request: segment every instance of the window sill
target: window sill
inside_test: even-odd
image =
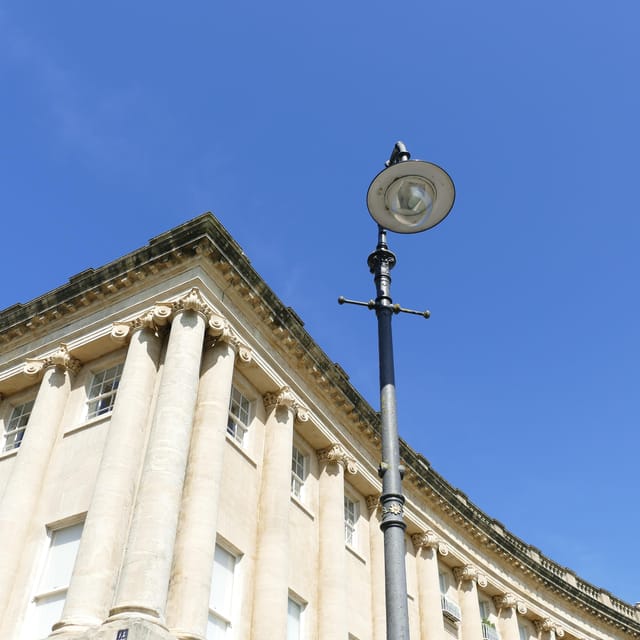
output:
[[[112,412],[108,412],[110,413],[103,414],[90,419],[79,425],[76,425],[70,428],[63,433],[63,438],[74,434],[89,428],[96,426],[105,422],[109,421],[112,415]]]
[[[257,468],[257,463],[253,459],[242,446],[242,445],[237,442],[231,435],[227,434],[226,437],[227,443],[234,447],[254,468]]]
[[[349,544],[345,544],[345,546],[346,550],[350,552],[356,558],[361,562],[366,565],[366,561],[364,557],[354,548],[350,545]]]
[[[20,447],[19,447],[8,450],[0,452],[0,460],[9,458],[13,456],[17,455],[18,451],[19,451]]]
[[[290,496],[292,502],[301,510],[313,521],[315,520],[315,516],[304,504],[301,500],[292,494]]]

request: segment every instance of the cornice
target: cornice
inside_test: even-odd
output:
[[[202,260],[210,264],[278,341],[284,356],[296,361],[299,369],[312,380],[318,393],[344,413],[345,422],[358,431],[376,448],[380,442],[380,417],[351,384],[348,376],[340,366],[332,362],[306,331],[300,318],[291,308],[285,306],[253,268],[241,248],[213,214],[207,213],[152,239],[148,245],[98,269],[89,269],[71,278],[68,283],[26,304],[16,304],[0,313],[0,347],[21,343],[68,323],[69,318],[88,314],[149,277],[174,270],[193,260]],[[635,637],[640,637],[640,619],[635,608],[578,578],[566,578],[570,573],[506,530],[501,523],[489,517],[433,470],[426,459],[401,441],[401,456],[407,471],[404,479],[448,522],[467,533],[475,544],[488,550],[572,605]],[[210,327],[214,336],[218,328]]]

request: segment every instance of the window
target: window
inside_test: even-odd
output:
[[[303,605],[289,597],[288,602],[287,634],[287,640],[301,640],[301,624]]]
[[[230,637],[234,578],[236,560],[235,556],[220,546],[216,544],[209,604],[209,611],[206,640],[219,640]]]
[[[449,594],[451,583],[450,573],[444,569],[439,572],[439,583],[441,595],[441,608],[446,622],[455,623],[461,621],[461,611],[457,603]]]
[[[534,629],[532,624],[526,620],[520,620],[518,623],[519,636],[520,640],[530,640],[537,636]]]
[[[114,406],[117,390],[120,380],[123,368],[123,364],[119,364],[94,375],[91,384],[88,396],[88,405],[87,418],[90,419],[111,412]]]
[[[479,607],[481,620],[482,634],[483,640],[499,640],[499,636],[494,623],[491,619],[492,609],[490,603],[486,600],[479,600]]]
[[[227,430],[228,434],[234,438],[238,443],[243,444],[245,435],[248,429],[251,417],[251,402],[234,386],[232,387]]]
[[[446,595],[448,590],[449,584],[448,575],[445,573],[440,572],[439,575],[439,581],[440,591],[442,595]]]
[[[357,539],[357,532],[356,528],[359,515],[358,503],[346,496],[344,498],[344,510],[345,532],[345,541],[348,546],[355,546]]]
[[[3,451],[8,451],[16,449],[20,446],[30,416],[34,405],[34,401],[31,401],[15,406],[7,423],[5,429],[5,437]]]
[[[299,499],[302,499],[304,483],[307,475],[308,463],[308,457],[306,456],[294,445],[292,451],[292,463],[291,486],[291,491],[292,495]]]
[[[51,537],[43,572],[38,583],[36,594],[33,599],[33,607],[30,612],[31,624],[30,637],[36,637],[41,638],[49,635],[53,624],[60,620],[82,532],[83,523],[52,531]]]

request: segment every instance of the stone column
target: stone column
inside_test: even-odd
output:
[[[372,623],[372,640],[386,640],[386,615],[384,569],[384,545],[383,534],[380,528],[380,495],[371,495],[366,498],[367,505],[369,512],[370,559]]]
[[[527,608],[523,602],[518,600],[512,593],[502,594],[493,598],[494,604],[498,613],[498,629],[501,640],[520,640],[517,614],[519,613],[523,615],[527,613]]]
[[[276,638],[286,638],[289,567],[289,511],[291,483],[291,463],[294,420],[295,416],[304,421],[308,419],[306,411],[299,405],[288,387],[284,387],[277,392],[265,394],[264,403],[268,415],[265,427],[265,445],[262,469],[255,568],[254,599],[251,638],[255,640],[272,640]]]
[[[564,630],[551,619],[549,618],[546,618],[540,619],[534,621],[538,634],[539,640],[555,640],[564,636]]]
[[[470,564],[454,569],[454,574],[458,584],[458,589],[461,611],[461,626],[462,640],[483,640],[479,603],[477,589],[477,582],[481,586],[486,586],[487,582],[485,577],[479,573],[476,567]]]
[[[107,616],[114,594],[139,474],[148,422],[148,416],[156,380],[162,342],[159,333],[160,325],[165,324],[171,308],[157,306],[147,314],[130,322],[113,324],[112,337],[119,341],[130,340],[93,494],[60,622],[53,626],[54,633],[75,630],[101,624]]]
[[[70,355],[66,345],[62,344],[53,355],[40,359],[28,359],[24,370],[27,375],[37,375],[43,371],[43,376],[29,420],[0,504],[0,615],[5,608],[21,556],[24,542],[39,497],[53,447],[56,439],[70,389],[72,376],[80,367],[80,362]]]
[[[109,620],[135,617],[147,620],[163,628],[165,624],[164,617],[181,499],[197,394],[205,328],[209,311],[196,288],[186,296],[172,305],[177,314],[173,318],[156,406],[119,582]]]
[[[337,638],[348,638],[347,582],[345,549],[344,498],[344,469],[353,474],[357,473],[355,461],[340,444],[334,444],[318,452],[318,457],[321,467],[319,483],[319,565],[318,588],[318,640],[333,640]]]
[[[209,333],[217,334],[205,350],[181,507],[167,607],[167,624],[173,635],[182,640],[201,640],[206,634],[208,609],[215,549],[220,485],[223,467],[223,457],[235,358],[237,352],[243,362],[251,360],[251,351],[236,338],[223,318],[215,316],[209,322]]]
[[[421,640],[439,640],[445,637],[445,631],[443,619],[439,578],[439,571],[437,554],[448,555],[448,547],[439,540],[433,531],[428,530],[412,536],[412,541],[417,553],[417,568],[419,588],[420,634]]]

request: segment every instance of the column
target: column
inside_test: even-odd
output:
[[[344,469],[353,474],[357,473],[355,461],[340,444],[334,444],[318,452],[318,457],[321,466],[319,482],[319,565],[318,588],[318,640],[333,640],[337,638],[348,638],[348,606],[347,578],[345,556],[344,507]]]
[[[445,637],[439,580],[438,551],[443,555],[448,555],[448,549],[444,543],[440,542],[433,531],[428,530],[412,536],[412,541],[417,553],[417,566],[419,589],[420,633],[421,640],[439,640]]]
[[[481,619],[477,589],[477,582],[482,586],[487,586],[486,578],[478,572],[477,568],[470,564],[454,569],[454,574],[458,584],[458,589],[461,611],[461,626],[462,640],[482,640],[482,634]]]
[[[60,622],[53,626],[55,633],[101,624],[107,616],[114,594],[141,464],[150,408],[157,374],[162,342],[159,333],[161,325],[166,323],[170,310],[167,306],[155,308],[147,314],[127,323],[114,323],[111,336],[118,341],[130,340],[93,494]]]
[[[215,549],[219,495],[235,357],[237,352],[243,362],[251,360],[251,351],[236,338],[223,318],[216,317],[208,324],[225,327],[208,344],[203,359],[199,390],[177,534],[167,608],[167,625],[173,634],[181,640],[199,640],[205,636]]]
[[[386,616],[384,570],[384,543],[383,534],[380,528],[380,494],[367,496],[366,501],[369,512],[370,564],[372,606],[372,640],[386,640]]]
[[[493,597],[494,604],[498,613],[498,629],[501,640],[520,640],[517,613],[525,615],[527,610],[524,603],[510,593]]]
[[[265,394],[264,399],[265,408],[268,414],[265,429],[265,445],[262,469],[260,502],[258,518],[259,522],[256,553],[253,614],[251,640],[272,640],[276,638],[286,638],[289,565],[289,511],[294,418],[308,419],[306,412],[296,401],[290,389],[284,387],[277,392]]]
[[[176,312],[172,322],[156,406],[123,563],[113,607],[110,612],[110,620],[133,617],[144,618],[164,628],[164,616],[179,513],[197,394],[205,328],[208,310],[196,288],[184,298],[172,304]]]
[[[53,355],[40,359],[28,359],[24,370],[27,375],[37,375],[43,371],[43,376],[26,430],[16,457],[0,506],[0,615],[5,608],[21,556],[23,544],[36,506],[71,386],[71,377],[80,367],[80,362],[70,355],[66,345],[62,344]]]

